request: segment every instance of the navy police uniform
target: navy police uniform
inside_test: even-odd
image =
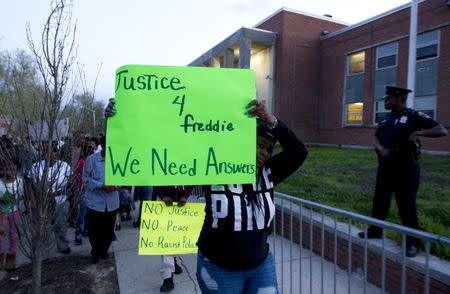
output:
[[[380,121],[377,129],[375,135],[381,145],[390,150],[388,158],[381,157],[377,149],[378,160],[379,164],[377,174],[375,194],[373,202],[372,217],[382,220],[387,218],[393,192],[395,195],[400,217],[404,226],[419,229],[416,205],[416,194],[419,186],[420,178],[420,167],[418,162],[420,150],[420,142],[410,142],[409,138],[412,133],[424,129],[431,129],[439,124],[424,113],[407,108],[403,108],[399,113],[389,113]],[[374,236],[381,236],[381,228],[374,226],[370,226],[368,234]],[[407,237],[407,246],[414,246],[418,245],[418,240],[412,237]]]

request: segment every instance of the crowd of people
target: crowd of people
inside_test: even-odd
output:
[[[29,138],[23,140],[3,135],[0,139],[0,241],[0,267],[4,266],[7,271],[14,270],[16,262],[16,254],[20,233],[21,218],[25,221],[22,216],[28,215],[28,220],[35,223],[46,218],[46,233],[54,234],[58,251],[65,254],[71,254],[70,239],[67,235],[67,225],[87,228],[88,222],[84,215],[84,205],[82,177],[83,164],[87,157],[94,153],[101,152],[100,143],[101,139],[96,137],[88,137],[79,132],[74,139],[72,145],[71,140],[51,141],[33,141]],[[6,237],[9,242],[8,252],[3,255],[3,241]],[[81,244],[79,237],[82,232],[76,231],[75,244]],[[44,259],[48,258],[49,251],[48,247],[43,254]],[[52,245],[49,238],[46,245]]]
[[[6,270],[14,270],[18,239],[17,226],[23,213],[31,213],[42,205],[33,194],[40,191],[44,182],[50,183],[45,196],[51,199],[55,208],[49,228],[54,234],[58,251],[68,255],[71,251],[70,242],[66,232],[68,224],[75,227],[74,243],[79,246],[87,235],[91,246],[91,262],[96,263],[109,257],[108,250],[115,237],[114,230],[118,212],[124,212],[122,220],[129,220],[131,206],[140,212],[140,207],[135,206],[135,201],[156,200],[156,196],[169,207],[176,201],[180,207],[185,205],[194,187],[188,186],[148,187],[122,187],[105,185],[105,136],[87,137],[80,133],[75,135],[73,142],[53,142],[48,151],[42,149],[46,144],[24,144],[6,137],[1,137],[0,170],[0,250],[4,238],[9,238],[9,247],[6,256],[0,251],[0,266],[6,265]],[[205,218],[198,242],[197,279],[203,293],[278,293],[275,265],[267,240],[274,222],[275,209],[273,188],[294,173],[305,162],[308,152],[304,144],[286,124],[269,113],[263,100],[253,100],[248,105],[245,115],[257,118],[256,163],[256,179],[254,184],[233,184],[202,186],[206,196]],[[425,114],[405,107],[408,90],[389,86],[385,98],[385,106],[390,112],[380,123],[375,135],[375,144],[379,160],[379,164],[372,216],[379,219],[386,219],[392,193],[396,195],[402,221],[407,227],[418,228],[415,198],[419,183],[418,158],[418,136],[437,137],[448,134],[444,128]],[[163,281],[160,292],[168,292],[174,288],[173,275],[182,271],[174,256],[162,256],[160,273]],[[418,253],[419,239],[408,237],[406,254],[411,257]],[[372,225],[368,231],[359,233],[360,238],[380,238],[382,229]],[[105,109],[105,118],[117,114],[113,98]],[[274,146],[278,141],[282,151],[272,156]],[[140,215],[133,219],[133,227],[139,227]],[[26,195],[29,201],[22,201]]]
[[[163,187],[141,186],[105,186],[105,137],[101,134],[97,137],[86,136],[82,133],[76,133],[72,140],[48,142],[29,142],[27,147],[19,140],[3,135],[0,140],[0,270],[3,265],[8,272],[15,269],[20,230],[21,216],[30,213],[34,221],[43,216],[39,214],[39,202],[44,202],[37,194],[45,190],[45,199],[51,199],[52,209],[47,209],[46,213],[50,220],[47,224],[47,233],[53,234],[57,250],[64,254],[70,254],[72,239],[67,234],[68,225],[75,228],[73,239],[75,245],[83,245],[83,238],[88,238],[91,246],[91,260],[94,264],[109,257],[108,250],[112,241],[116,239],[114,229],[120,229],[120,221],[133,220],[133,227],[140,227],[140,214],[143,201],[160,199],[169,207],[176,201],[182,207],[193,190],[193,186],[167,186]],[[161,256],[161,277],[163,281],[160,291],[167,292],[174,288],[173,275],[183,272],[173,256]],[[3,254],[3,242],[7,238],[9,244],[7,254]],[[48,245],[42,258],[48,258],[51,242],[47,239]],[[43,187],[46,178],[48,187]],[[44,150],[47,146],[51,147],[49,151]],[[131,217],[132,208],[135,214]]]

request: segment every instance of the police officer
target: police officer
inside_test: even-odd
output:
[[[420,148],[419,136],[430,137],[438,137],[447,135],[447,130],[423,112],[419,112],[405,107],[407,96],[411,90],[396,87],[386,86],[386,93],[384,97],[385,109],[391,112],[382,118],[375,133],[375,145],[379,163],[378,167],[375,192],[373,202],[372,217],[382,220],[387,219],[392,194],[395,194],[397,204],[402,224],[415,229],[419,229],[416,205],[416,195],[420,180],[420,168],[418,163]],[[418,254],[419,239],[408,236],[406,244],[406,255],[411,258]],[[375,226],[370,226],[367,232],[359,232],[359,238],[382,238],[382,228]]]

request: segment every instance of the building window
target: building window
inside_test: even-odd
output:
[[[345,116],[344,124],[349,125],[362,124],[363,109],[364,85],[364,76],[365,56],[365,52],[361,51],[347,56],[347,74],[345,80],[344,107],[344,118]]]
[[[346,111],[346,124],[362,124],[363,110],[363,103],[359,102],[355,103],[347,104]]]
[[[398,43],[394,42],[378,47],[377,48],[377,68],[375,72],[375,76],[374,99],[380,99],[384,96],[385,90],[385,85],[395,86],[397,79],[397,55]]]
[[[423,112],[425,113],[432,118],[435,119],[436,100],[436,96],[423,96],[421,97],[416,97],[414,101],[414,109],[417,111]]]
[[[375,108],[374,115],[374,122],[378,123],[383,116],[388,113],[384,108],[384,102],[382,99],[385,94],[385,87],[388,85],[395,86],[397,81],[397,67],[398,43],[394,42],[377,47],[376,52],[377,55],[376,62],[375,80],[374,91]]]
[[[347,73],[350,75],[364,72],[365,60],[365,52],[363,51],[361,52],[355,53],[348,56],[348,69]]]
[[[417,53],[416,72],[415,79],[416,77],[414,96],[415,94],[414,103],[414,109],[425,113],[435,119],[436,102],[438,89],[439,56],[439,46],[440,32],[439,30],[435,30],[418,35],[417,40]]]
[[[439,46],[439,30],[436,30],[418,35],[417,40],[417,53],[416,74],[415,97],[424,96],[428,96],[437,94],[439,60],[438,56]]]
[[[384,104],[384,100],[379,100],[375,102],[375,112],[374,110],[375,116],[375,123],[378,124],[385,115],[389,113],[389,111],[385,109]]]
[[[397,42],[393,42],[382,46],[377,47],[377,70],[396,66],[397,64],[397,56],[398,44]]]
[[[431,58],[438,57],[439,32],[439,30],[435,30],[437,31],[432,31],[420,34],[417,37],[417,46],[416,59],[418,60],[422,60]]]

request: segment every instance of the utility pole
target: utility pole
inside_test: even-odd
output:
[[[414,108],[415,88],[416,59],[417,37],[418,10],[418,0],[411,0],[410,19],[410,23],[409,44],[408,65],[407,88],[413,91],[408,95],[407,103],[407,108]]]

